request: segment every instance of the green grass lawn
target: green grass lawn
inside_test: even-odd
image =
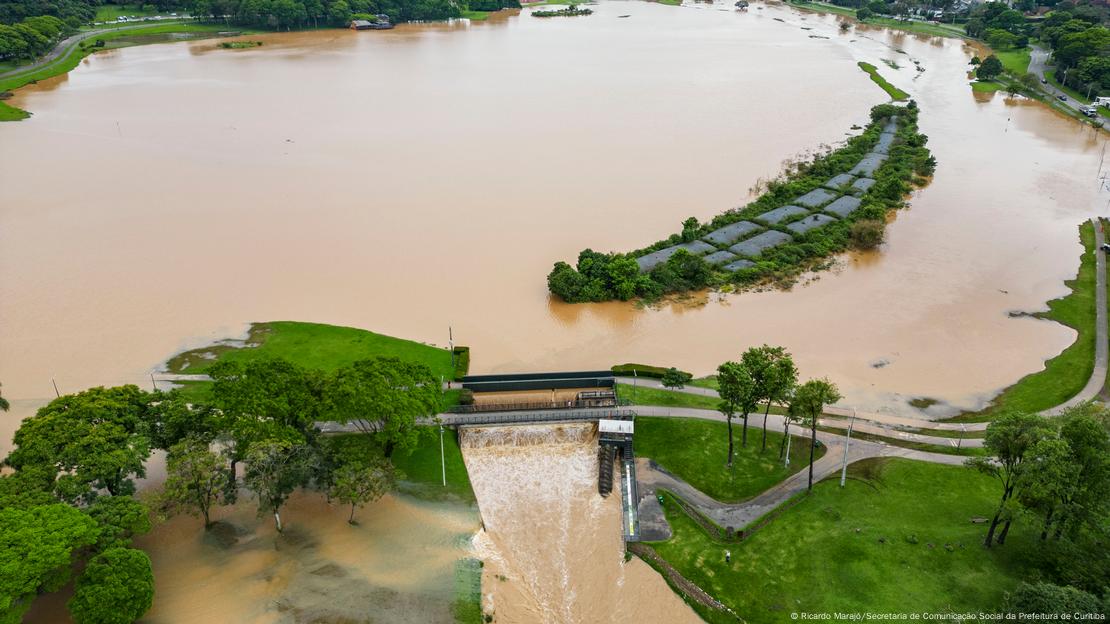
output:
[[[259,345],[247,348],[236,346],[217,345],[190,350],[174,356],[166,364],[168,372],[176,373],[202,374],[217,361],[245,361],[268,358],[285,358],[307,368],[332,371],[362,359],[378,356],[393,356],[403,360],[425,364],[436,374],[451,380],[453,373],[451,354],[448,350],[412,341],[392,337],[361,329],[322,324],[285,321],[252,324],[246,342]]]
[[[997,56],[1003,65],[1004,70],[1019,78],[1028,72],[1031,50],[1028,48],[998,51],[994,51],[995,56]]]
[[[688,383],[688,385],[716,390],[719,390],[719,383],[715,375],[712,375],[694,379]]]
[[[778,454],[782,432],[769,430],[766,452],[760,453],[762,415],[749,417],[748,443],[746,447],[741,446],[741,420],[734,421],[735,452],[733,469],[727,469],[727,425],[723,422],[685,418],[637,417],[636,422],[636,453],[653,459],[667,470],[712,497],[723,502],[739,502],[755,496],[808,465],[808,440],[795,435],[791,447],[791,468],[784,468]],[[816,457],[820,457],[825,449],[819,446]],[[799,428],[793,426],[792,431],[799,432]]]
[[[994,92],[1004,90],[1006,89],[1006,85],[996,81],[982,81],[976,80],[971,83],[971,87],[974,92]]]
[[[883,89],[894,101],[902,101],[909,98],[908,94],[893,85],[880,75],[876,67],[870,63],[862,62],[858,62],[857,65],[870,76],[871,80]]]
[[[984,410],[955,417],[953,421],[976,421],[989,420],[995,412],[1006,409],[1036,412],[1061,404],[1078,393],[1085,385],[1093,370],[1095,343],[1095,257],[1093,226],[1088,222],[1080,226],[1079,231],[1084,250],[1081,256],[1077,277],[1065,283],[1073,291],[1064,297],[1048,302],[1049,311],[1036,315],[1040,318],[1056,321],[1074,329],[1078,332],[1077,340],[1057,356],[1047,361],[1044,370],[1026,376],[1005,390]]]
[[[720,402],[719,398],[643,386],[634,386],[621,383],[616,386],[618,397],[627,400],[636,405],[644,405],[670,407],[684,407],[702,409],[717,410]]]
[[[651,544],[655,550],[684,575],[753,624],[789,622],[791,612],[908,612],[993,611],[1018,582],[1021,552],[1031,548],[1036,537],[1031,526],[1019,520],[1004,546],[986,550],[980,545],[987,528],[970,522],[971,517],[990,515],[999,495],[996,481],[966,468],[895,459],[863,461],[850,467],[851,480],[842,490],[835,478],[816,484],[813,494],[743,542],[726,544],[713,540],[668,499],[665,510],[675,534],[670,540]],[[726,547],[733,553],[730,565],[723,562]],[[709,613],[710,621],[731,621]]]
[[[128,16],[145,17],[158,15],[161,13],[157,10],[143,10],[141,4],[120,5],[116,4],[104,4],[97,7],[97,11],[93,21],[98,22],[113,21],[122,16]],[[179,11],[168,11],[164,14],[168,15],[171,12],[181,12]]]
[[[405,492],[421,498],[436,500],[447,498],[455,498],[472,503],[475,499],[457,439],[456,430],[444,428],[443,439],[447,481],[447,486],[443,487],[439,437],[439,428],[429,427],[420,437],[417,447],[409,455],[402,451],[395,452],[392,460],[395,467],[404,473],[405,477],[401,489]]]
[[[490,11],[481,11],[463,10],[461,13],[461,17],[474,21],[485,21],[491,13]]]

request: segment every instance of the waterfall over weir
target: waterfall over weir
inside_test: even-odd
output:
[[[669,588],[661,577],[636,557],[625,563],[619,497],[602,498],[597,491],[598,461],[597,425],[593,423],[460,428],[460,442],[484,525],[474,541],[479,556],[484,560],[483,585],[483,607],[500,622],[567,624],[617,621],[620,617],[642,622],[697,622],[701,620]]]

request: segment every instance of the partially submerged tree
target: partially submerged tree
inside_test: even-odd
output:
[[[143,616],[151,608],[154,592],[154,581],[149,557],[144,551],[128,548],[114,548],[105,551],[90,560],[84,572],[76,582],[74,594],[67,606],[76,624],[131,624]]]
[[[206,531],[212,525],[210,514],[212,507],[223,502],[226,482],[224,460],[212,450],[206,441],[193,438],[186,438],[170,448],[167,460],[167,478],[158,499],[161,509],[171,513],[183,512],[202,517]]]
[[[796,389],[792,398],[791,411],[809,425],[811,430],[809,470],[807,491],[811,491],[813,486],[816,437],[816,428],[825,406],[837,402],[842,398],[837,386],[827,379],[814,379],[806,382]]]
[[[283,440],[268,440],[253,445],[247,455],[245,462],[244,484],[256,496],[259,507],[259,515],[272,512],[277,532],[283,532],[283,526],[280,514],[281,508],[295,489],[305,484],[312,475],[315,451],[307,445],[295,445]]]
[[[396,479],[392,464],[383,458],[375,458],[370,460],[360,461],[347,461],[333,471],[331,485],[328,491],[328,497],[350,506],[349,524],[355,524],[355,511],[368,503],[378,500],[395,487]]]
[[[992,54],[982,61],[976,70],[976,78],[982,81],[988,81],[992,80],[1001,74],[1004,68],[1001,62],[996,56]]]
[[[25,419],[13,437],[16,447],[6,459],[8,465],[20,471],[33,468],[46,471],[53,476],[55,494],[69,501],[91,501],[100,490],[112,495],[126,495],[134,492],[133,478],[146,476],[144,463],[150,454],[149,440],[145,434],[146,418],[151,396],[130,385],[106,389],[100,387],[56,399],[38,411],[35,416]]]
[[[147,507],[142,503],[129,496],[99,496],[85,511],[96,521],[99,533],[96,545],[97,551],[130,546],[133,536],[147,533],[152,527]]]
[[[728,452],[727,467],[732,468],[734,447],[732,424],[732,420],[736,413],[742,414],[743,424],[742,444],[746,446],[746,431],[749,414],[757,408],[757,402],[756,385],[749,369],[742,363],[730,361],[722,364],[718,367],[718,374],[719,394],[721,398],[720,409],[726,416],[728,427]]]
[[[1008,505],[1017,488],[1028,451],[1052,431],[1049,422],[1042,416],[1020,412],[1010,412],[1002,415],[987,426],[984,445],[991,457],[971,457],[965,463],[969,466],[998,479],[1002,487],[999,504],[992,518],[984,543],[988,548],[994,543],[995,532],[1005,515],[1007,531],[1012,520],[1012,511]]]
[[[98,532],[94,520],[75,508],[62,504],[49,504],[28,509],[0,508],[0,596],[0,624],[14,624],[20,622],[35,597],[40,593],[57,591],[69,581],[75,552],[96,542]]]
[[[749,348],[741,357],[741,362],[749,370],[755,386],[754,391],[756,401],[762,401],[766,403],[764,414],[761,453],[766,449],[768,415],[772,404],[784,402],[790,395],[797,381],[797,370],[790,354],[782,347],[773,347],[765,344],[760,347]]]

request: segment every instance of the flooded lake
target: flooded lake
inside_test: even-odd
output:
[[[1100,143],[1094,133],[1037,105],[970,93],[964,73],[971,51],[959,41],[853,28],[841,34],[834,18],[761,5],[742,13],[721,5],[674,7],[638,2],[606,2],[589,18],[542,20],[514,14],[482,23],[407,25],[388,32],[327,31],[263,36],[263,48],[224,51],[211,41],[127,48],[88,58],[76,72],[20,91],[13,102],[36,113],[32,120],[0,127],[0,377],[10,398],[45,399],[53,394],[52,377],[64,393],[97,384],[137,383],[176,350],[240,332],[250,320],[296,319],[350,325],[444,345],[450,325],[458,342],[472,346],[474,372],[601,367],[625,361],[673,364],[703,375],[750,344],[781,343],[795,353],[803,375],[828,375],[845,389],[847,405],[905,411],[905,397],[928,396],[969,408],[1069,345],[1074,333],[1056,324],[1007,317],[1008,311],[1040,309],[1075,271],[1079,250],[1075,225],[1103,207],[1096,197]],[[854,63],[869,60],[922,104],[921,125],[939,162],[935,179],[890,226],[887,246],[791,292],[752,293],[648,310],[624,303],[570,306],[549,299],[544,278],[555,260],[573,259],[581,248],[628,250],[666,236],[689,214],[703,219],[744,202],[756,181],[779,174],[781,161],[842,139],[885,96]]]
[[[136,47],[95,55],[70,74],[21,90],[11,102],[35,113],[29,121],[0,125],[0,377],[14,409],[0,418],[0,454],[6,454],[17,423],[54,395],[101,384],[149,383],[148,374],[178,350],[243,332],[250,321],[291,319],[349,325],[442,345],[451,325],[457,343],[473,347],[473,372],[597,368],[628,361],[675,365],[703,375],[755,343],[785,344],[806,376],[828,376],[841,386],[848,406],[912,414],[907,398],[924,396],[972,409],[1070,344],[1075,334],[1063,326],[1007,314],[1042,309],[1046,300],[1062,295],[1078,264],[1077,223],[1107,211],[1097,178],[1103,142],[1094,132],[1043,107],[999,94],[971,94],[965,73],[972,50],[959,41],[855,27],[841,33],[836,19],[758,3],[740,13],[728,3],[681,7],[612,0],[584,18],[542,20],[510,13],[479,23],[403,25],[389,32],[333,31],[264,35],[262,48],[226,51],[207,41]],[[630,304],[566,305],[549,298],[544,278],[556,260],[573,260],[580,249],[630,250],[667,236],[689,215],[703,219],[749,200],[749,188],[780,172],[783,161],[840,141],[886,96],[855,65],[866,60],[921,103],[921,126],[939,163],[935,178],[893,222],[880,252],[843,257],[835,269],[786,291],[707,296],[647,309]],[[245,532],[233,564],[182,518],[160,527],[143,542],[153,556],[159,589],[149,622],[212,620],[211,609],[227,607],[234,622],[348,617],[367,596],[386,596],[374,618],[433,622],[446,615],[451,561],[470,549],[455,538],[474,529],[469,510],[432,510],[398,498],[378,503],[384,527],[348,530],[341,509],[317,515],[322,501],[304,499],[299,544],[282,550],[248,507],[231,511]],[[494,568],[518,579],[549,555],[528,549],[520,536],[495,525],[481,535],[488,553],[516,553]],[[632,587],[666,589],[638,560],[621,566],[615,532],[589,553]],[[543,595],[519,583],[491,597],[509,621],[550,614]],[[477,493],[492,500],[500,463],[535,461],[509,452],[467,459],[483,466]],[[616,526],[619,504],[567,509],[567,514]],[[202,605],[193,601],[199,583],[230,587],[244,588]],[[343,575],[341,595],[315,592],[318,571]],[[589,455],[573,447],[569,470],[588,473]],[[382,544],[415,539],[424,559]],[[415,561],[392,577],[380,565]],[[409,535],[421,517],[436,530]],[[692,615],[672,601],[675,618]],[[568,615],[586,622],[597,611]]]

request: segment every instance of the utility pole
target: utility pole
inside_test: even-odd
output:
[[[852,416],[848,430],[842,463],[842,472],[840,482],[840,487],[844,487],[846,479],[846,473],[848,453],[850,444],[851,436],[854,425],[854,421],[856,417],[856,412],[853,407]]]
[[[51,380],[54,388],[55,389],[56,397],[60,398],[60,394],[54,378],[52,378]]]
[[[153,373],[151,371],[150,376],[150,377],[152,384],[153,391],[157,392],[158,390],[155,380],[153,376]]]
[[[444,431],[441,423],[439,432],[440,434],[441,458],[442,479],[443,487],[446,487],[445,457],[443,435]]]

